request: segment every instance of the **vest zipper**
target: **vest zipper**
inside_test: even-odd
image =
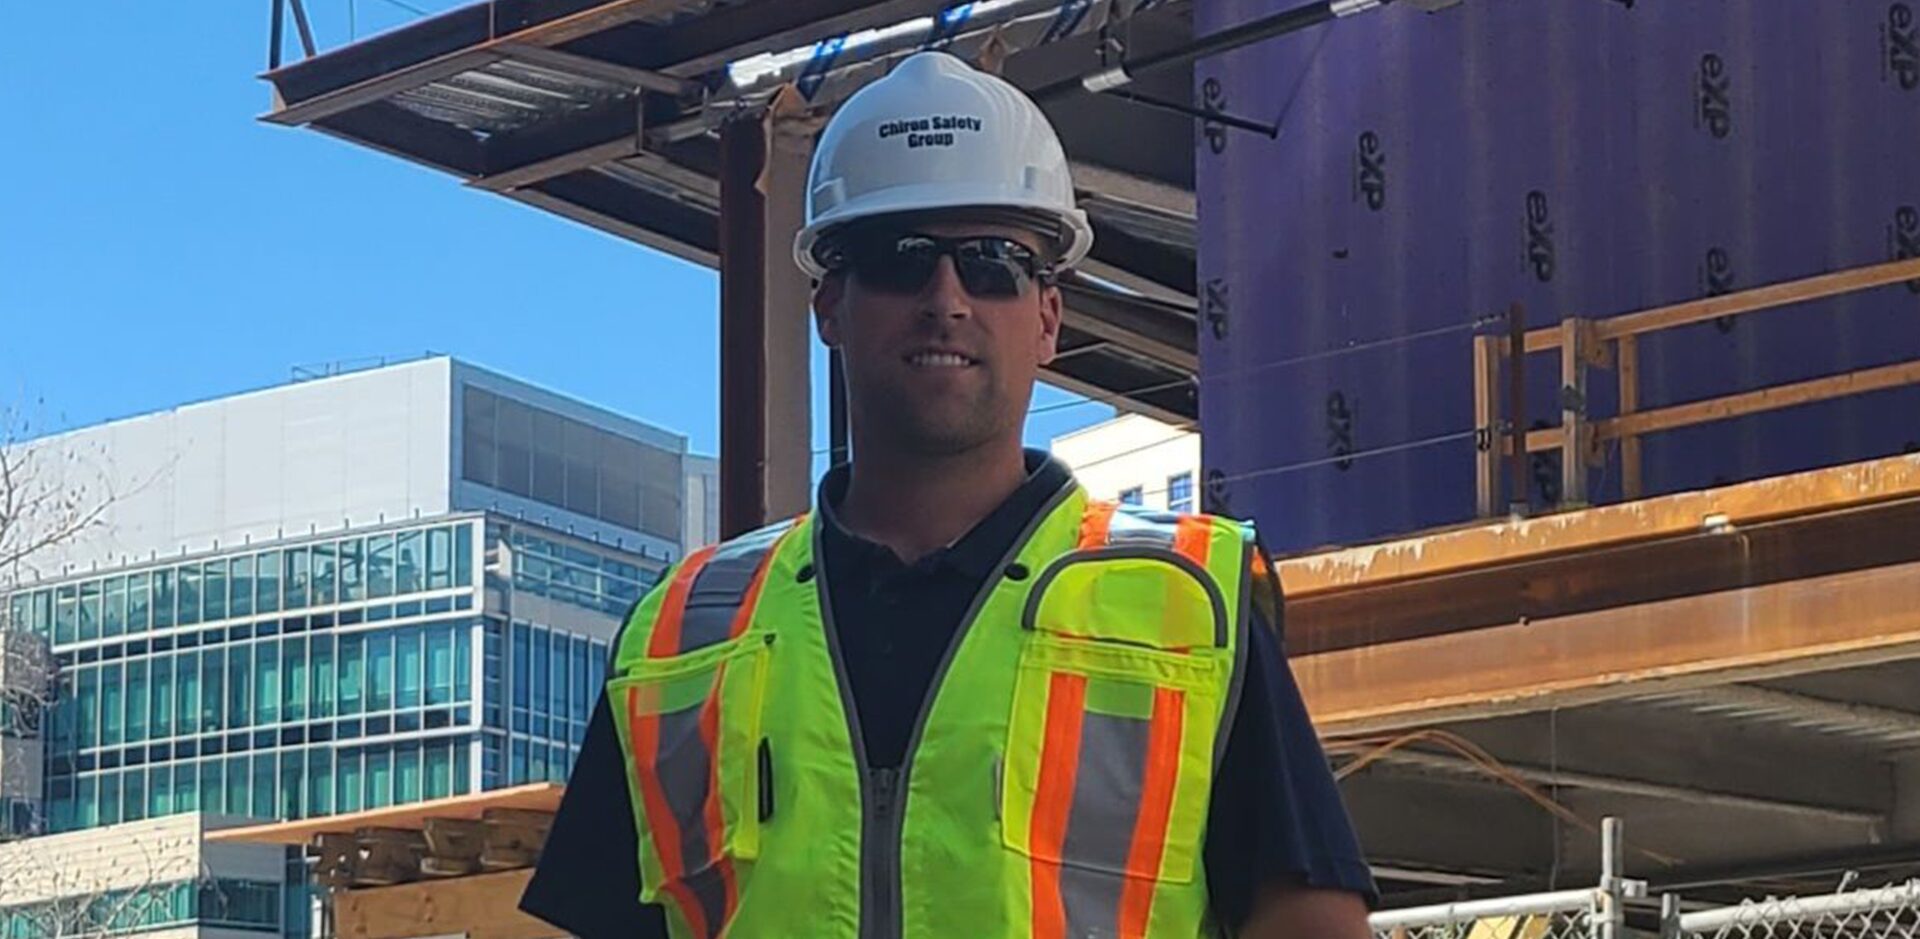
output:
[[[874,863],[867,865],[873,873],[871,912],[873,916],[874,934],[884,936],[897,935],[900,921],[898,910],[900,835],[902,827],[898,802],[898,784],[903,773],[899,770],[883,768],[871,771],[869,780],[873,803],[873,824],[886,840],[876,848]]]

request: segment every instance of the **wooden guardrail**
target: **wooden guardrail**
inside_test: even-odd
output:
[[[1554,326],[1526,331],[1522,309],[1516,306],[1509,314],[1509,334],[1476,336],[1474,346],[1475,418],[1480,431],[1476,457],[1477,506],[1482,517],[1494,515],[1503,490],[1503,459],[1514,486],[1513,505],[1526,505],[1525,454],[1558,449],[1561,453],[1561,506],[1570,507],[1588,504],[1590,468],[1604,464],[1607,443],[1620,441],[1623,495],[1630,500],[1642,497],[1641,436],[1826,400],[1920,383],[1920,359],[1651,409],[1640,408],[1638,337],[1650,333],[1920,279],[1920,257],[1835,272],[1607,318],[1570,317]],[[1524,431],[1524,362],[1526,355],[1558,350],[1560,362],[1559,407],[1561,419],[1558,427]],[[1618,387],[1618,414],[1598,420],[1588,410],[1589,370],[1612,370]],[[1503,410],[1518,417],[1503,431],[1502,378],[1507,386]]]

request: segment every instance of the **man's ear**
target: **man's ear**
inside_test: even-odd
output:
[[[1049,284],[1040,289],[1041,336],[1039,336],[1038,363],[1043,366],[1051,363],[1057,357],[1059,336],[1063,307],[1063,293],[1057,285]]]
[[[823,345],[832,348],[839,348],[841,332],[839,318],[847,280],[842,272],[830,272],[814,285],[812,303],[818,332]]]

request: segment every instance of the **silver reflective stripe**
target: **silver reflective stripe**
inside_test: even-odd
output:
[[[1336,17],[1344,17],[1371,10],[1384,4],[1385,0],[1334,0],[1330,5],[1330,12]]]
[[[707,842],[705,811],[712,768],[712,758],[700,733],[700,714],[706,704],[705,700],[679,712],[658,714],[659,747],[654,766],[669,810],[678,828],[683,873],[689,876],[714,865],[715,851]]]
[[[1131,512],[1121,509],[1113,513],[1109,526],[1109,545],[1144,545],[1170,549],[1174,543],[1177,530],[1177,516]]]
[[[1083,716],[1075,785],[1062,847],[1061,890],[1068,936],[1118,936],[1119,909],[1127,860],[1143,794],[1151,723],[1147,720],[1087,712]]]
[[[682,620],[679,653],[686,653],[722,642],[728,638],[736,611],[744,600],[754,576],[767,554],[794,522],[788,520],[745,535],[720,547],[696,576],[689,590],[687,603]]]
[[[1097,93],[1129,84],[1133,79],[1123,66],[1115,66],[1082,78],[1082,86],[1087,91]]]
[[[701,939],[715,939],[722,934],[727,924],[726,898],[725,893],[726,889],[722,869],[716,865],[687,877],[684,883],[701,907],[706,924],[706,931]]]

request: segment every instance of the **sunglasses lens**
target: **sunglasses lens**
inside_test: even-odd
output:
[[[952,255],[961,284],[968,293],[979,298],[1006,299],[1019,296],[1035,275],[1037,266],[1031,251],[1009,238],[985,237],[951,241],[920,235],[909,235],[850,244],[844,256],[853,275],[868,288],[892,293],[909,294],[920,292],[934,275],[941,257]]]

